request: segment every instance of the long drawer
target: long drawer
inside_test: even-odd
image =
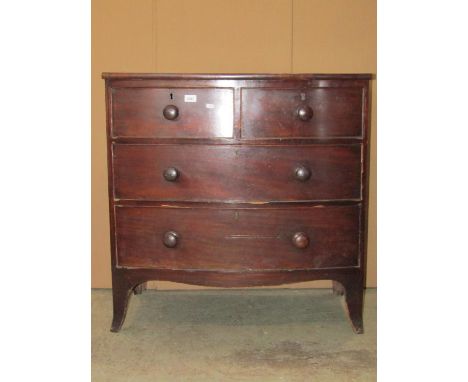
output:
[[[117,266],[125,267],[169,269],[243,270],[311,269],[357,266],[358,262],[359,247],[360,205],[347,205],[349,206],[262,208],[247,208],[241,209],[200,207],[194,208],[140,207],[116,207],[115,214],[116,224]]]
[[[342,145],[274,146],[192,145],[157,145],[113,144],[114,172],[114,198],[119,199],[139,200],[253,202],[286,201],[350,200],[359,200],[361,196],[361,144]]]

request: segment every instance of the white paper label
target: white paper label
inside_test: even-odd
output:
[[[184,102],[197,102],[197,95],[184,95]]]
[[[215,105],[210,103],[207,103],[206,106],[207,109],[214,109]]]

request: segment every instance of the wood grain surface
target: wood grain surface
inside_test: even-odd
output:
[[[278,146],[233,146],[211,145],[146,145],[114,144],[113,149],[115,198],[120,199],[189,201],[245,201],[249,202],[266,201],[341,200],[361,200],[361,144],[345,145]],[[167,182],[162,175],[166,168],[176,168],[181,174],[175,182]],[[295,176],[295,170],[301,166],[308,168],[312,174],[307,181],[299,181]]]
[[[360,205],[319,207],[248,208],[240,209],[212,208],[116,207],[117,266],[164,269],[233,270],[240,271],[251,270],[312,269],[354,266],[358,266]],[[305,248],[297,248],[292,241],[294,234],[299,232],[304,233],[309,238],[309,245]],[[164,233],[174,231],[178,236],[177,245],[173,248],[166,247],[163,242]]]

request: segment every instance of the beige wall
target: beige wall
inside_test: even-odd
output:
[[[376,73],[376,0],[92,0],[92,252],[92,286],[96,288],[111,287],[109,231],[105,129],[104,84],[100,77],[101,72],[199,72],[344,73],[363,72]],[[367,286],[376,287],[376,80],[372,83],[370,203]],[[194,288],[186,285],[157,281],[151,285],[160,288]],[[331,285],[327,280],[290,285],[296,287],[322,287]]]

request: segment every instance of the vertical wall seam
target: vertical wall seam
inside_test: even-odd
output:
[[[294,53],[294,0],[291,0],[291,30],[290,57],[290,72],[293,73],[294,73],[293,57]]]
[[[157,0],[152,0],[152,53],[152,68],[154,72],[157,72],[157,37],[156,15],[157,5]]]

